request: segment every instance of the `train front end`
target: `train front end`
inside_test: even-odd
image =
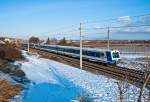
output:
[[[117,50],[112,50],[110,51],[106,51],[107,61],[107,63],[112,64],[116,64],[120,59],[120,52]]]

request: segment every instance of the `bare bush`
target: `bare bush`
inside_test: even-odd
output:
[[[13,85],[9,83],[6,79],[2,79],[1,77],[0,82],[0,91],[1,89],[0,94],[0,102],[9,102],[7,101],[16,95],[21,91],[24,89],[24,88],[18,85]]]
[[[78,101],[76,102],[91,102],[90,98],[88,96],[84,95],[80,96],[78,96],[76,100]]]
[[[33,43],[38,44],[40,41],[41,40],[37,37],[32,36],[29,40],[30,43]]]
[[[0,46],[0,50],[1,54],[0,53],[0,58],[2,59],[6,58],[4,59],[17,60],[21,60],[23,58],[21,52],[22,51],[20,51],[16,48],[14,46],[7,44],[9,45],[6,45]]]
[[[140,89],[139,97],[138,98],[138,102],[142,102],[142,96],[144,92],[144,90],[146,86],[149,81],[150,77],[150,62],[149,60],[147,64],[143,64],[143,68],[145,69],[145,80],[144,78],[143,84]],[[149,91],[149,96],[148,100],[150,101],[150,93]]]

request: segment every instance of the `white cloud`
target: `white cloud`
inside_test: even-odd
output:
[[[150,28],[145,28],[145,32],[150,32]]]
[[[124,22],[129,21],[131,20],[130,16],[120,16],[122,17],[118,17],[118,21],[126,21]]]

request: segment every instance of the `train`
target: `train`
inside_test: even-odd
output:
[[[111,50],[105,49],[89,48],[83,48],[82,51],[83,59],[84,59],[96,62],[101,62],[109,64],[114,64],[118,63],[121,59],[120,57],[120,53],[119,50]],[[35,44],[31,44],[29,45],[32,49],[33,48],[45,51],[50,52],[61,54],[73,57],[80,58],[80,48],[78,47],[63,46],[57,45],[41,45]],[[28,45],[29,44],[23,44],[24,47],[27,47]]]

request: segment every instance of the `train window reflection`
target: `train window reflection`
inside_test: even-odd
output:
[[[119,58],[120,56],[119,57],[119,52],[113,52],[112,54],[113,58]]]

